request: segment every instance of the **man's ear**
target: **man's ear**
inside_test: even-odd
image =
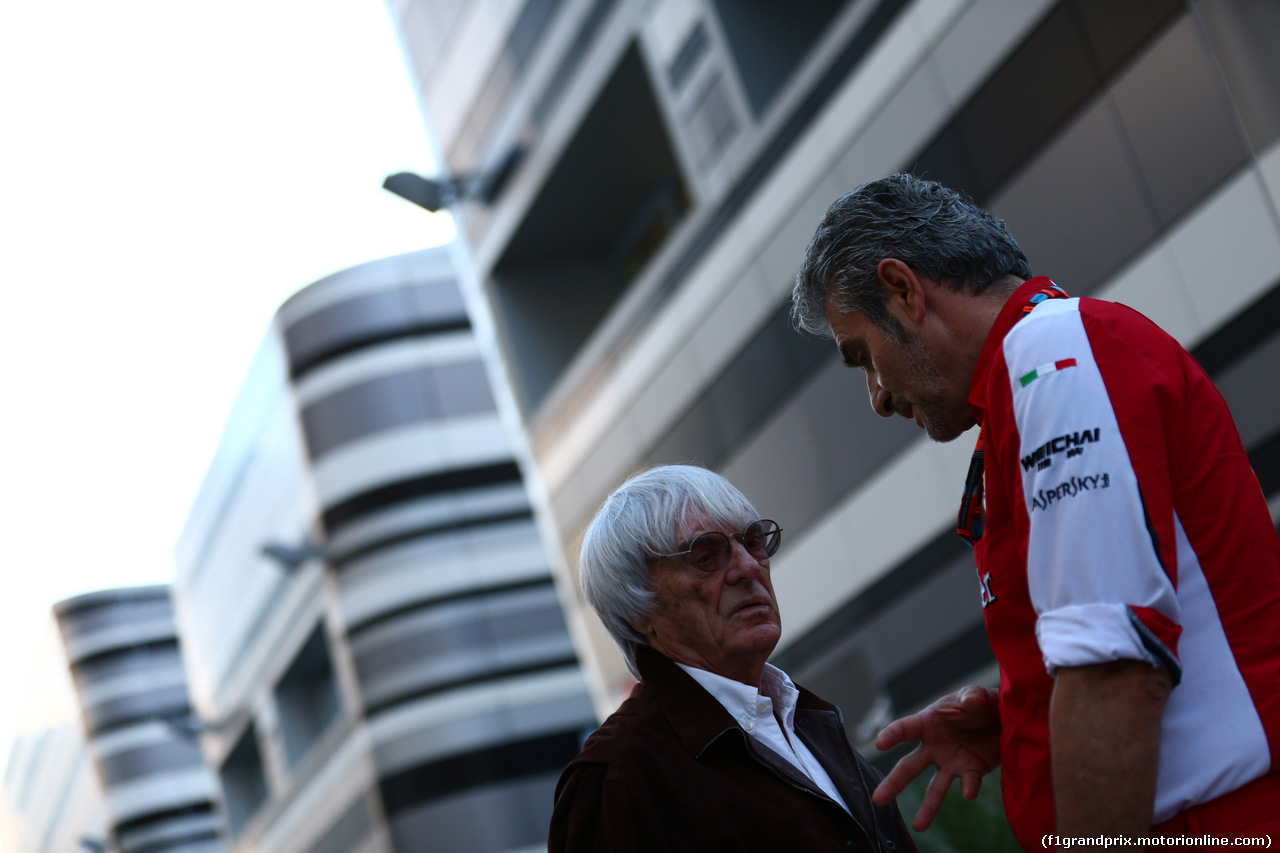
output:
[[[647,616],[643,616],[630,622],[631,627],[637,632],[643,636],[647,637],[652,628],[651,620]]]
[[[894,258],[885,258],[877,265],[877,274],[884,295],[886,310],[895,317],[919,323],[927,313],[926,295],[921,277],[904,262]]]

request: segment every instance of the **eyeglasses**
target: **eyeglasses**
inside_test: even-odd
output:
[[[686,550],[668,554],[655,555],[651,559],[666,559],[678,557],[687,557],[687,564],[700,571],[710,574],[717,572],[729,562],[732,556],[732,538],[740,541],[749,554],[758,561],[762,561],[774,555],[779,548],[782,529],[775,521],[762,519],[754,522],[738,533],[727,534],[717,531],[711,531],[700,534],[691,540]]]

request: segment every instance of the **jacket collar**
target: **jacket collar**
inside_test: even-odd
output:
[[[641,678],[641,687],[667,718],[682,744],[692,757],[696,757],[722,735],[733,730],[746,734],[720,702],[671,660],[650,647],[642,646],[637,649],[636,659]],[[835,706],[820,699],[797,685],[799,696],[797,703],[797,714],[804,709],[835,711]]]
[[[1041,275],[1025,281],[1008,299],[999,312],[985,340],[970,386],[968,401],[977,424],[983,425],[985,417],[985,407],[991,370],[1002,348],[1004,338],[1022,316],[1022,309],[1029,298],[1039,290],[1052,285],[1052,280]]]
[[[749,739],[746,733],[716,699],[675,663],[650,647],[637,647],[636,660],[641,680],[628,702],[651,702],[666,718],[679,741],[692,759],[696,760],[720,740],[729,748],[739,748],[797,787],[806,789],[820,797],[827,797],[812,781],[804,777],[788,762],[768,748]],[[799,693],[796,709],[797,733],[818,757],[849,756],[837,766],[824,765],[851,811],[854,820],[868,837],[872,848],[879,849],[876,837],[880,831],[870,799],[871,784],[864,778],[845,739],[838,708],[797,685]]]

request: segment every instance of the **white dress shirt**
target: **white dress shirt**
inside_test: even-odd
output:
[[[787,761],[837,803],[849,810],[825,769],[803,742],[797,737],[794,728],[794,718],[799,692],[785,672],[769,664],[765,665],[760,689],[711,672],[676,663],[715,698],[754,740],[765,745]]]

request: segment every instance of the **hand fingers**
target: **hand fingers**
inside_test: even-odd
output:
[[[928,754],[918,747],[898,762],[873,792],[873,801],[878,805],[886,805],[905,789],[912,780],[933,763]]]
[[[890,779],[886,777],[876,788],[872,795],[872,801],[877,806],[883,806],[887,805],[895,799],[898,794],[902,791],[904,786],[899,786],[891,783]]]
[[[921,832],[925,830],[930,826],[944,802],[947,792],[954,777],[949,774],[938,772],[934,776],[926,790],[920,806],[911,824],[916,831]]]
[[[938,716],[954,724],[965,724],[983,722],[990,716],[997,713],[993,691],[975,686],[966,687],[938,702],[935,707]]]
[[[888,750],[901,743],[919,740],[923,732],[923,726],[917,714],[894,721],[879,732],[875,742],[876,748],[882,751]]]
[[[967,800],[974,800],[979,794],[982,782],[982,774],[970,771],[961,774],[961,790],[963,797]]]
[[[981,708],[986,712],[991,713],[997,713],[999,705],[999,694],[996,690],[986,687],[982,687],[974,686],[970,696],[966,697],[966,700]]]

